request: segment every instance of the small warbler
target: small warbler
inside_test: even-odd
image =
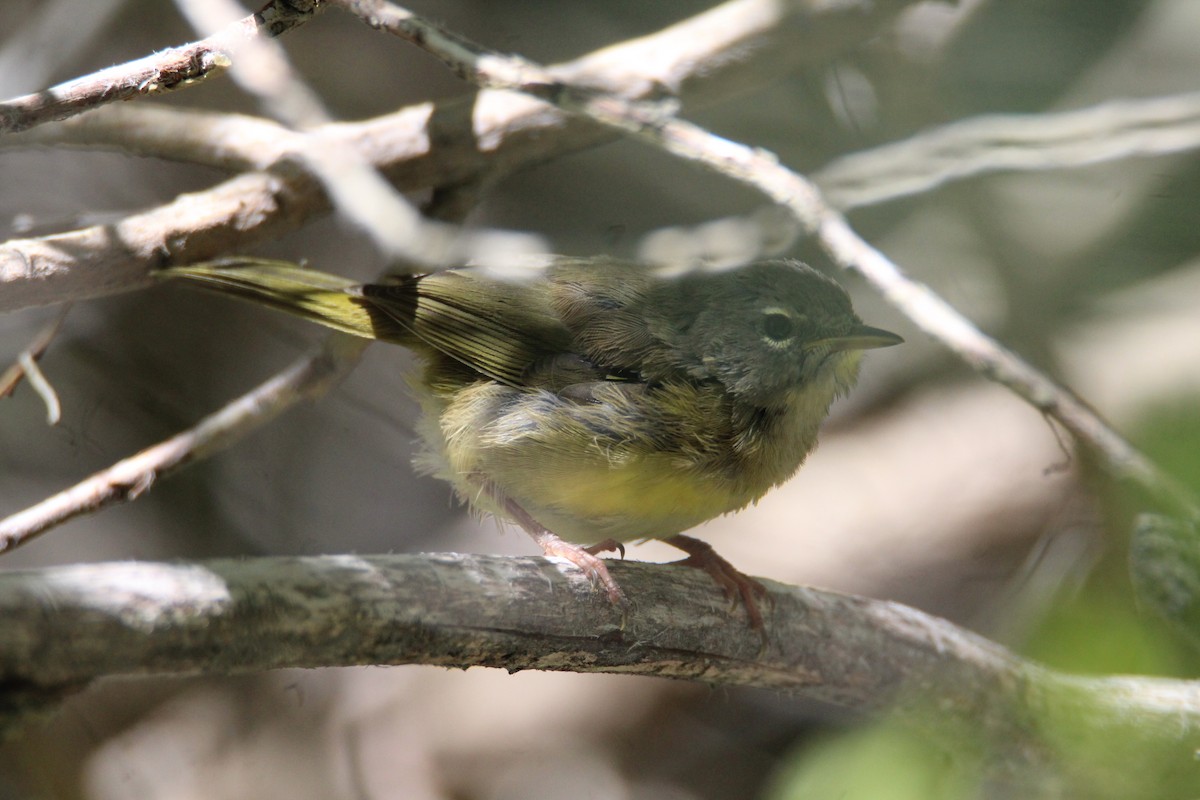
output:
[[[285,262],[242,258],[164,269],[160,274],[281,309],[347,333],[405,345],[424,357],[424,370],[411,382],[422,407],[420,467],[451,482],[462,499],[479,509],[516,522],[550,555],[562,556],[579,566],[616,603],[625,598],[597,553],[623,549],[622,541],[658,538],[689,554],[681,563],[709,571],[729,597],[740,596],[755,629],[764,626],[755,596],[766,596],[762,585],[739,572],[704,543],[681,532],[716,516],[741,509],[793,475],[816,443],[818,429],[834,399],[855,384],[862,350],[899,344],[900,336],[862,324],[841,286],[805,264],[787,261],[761,262],[735,269],[664,277],[646,266],[607,258],[558,258],[530,279],[514,280],[469,267],[361,284]]]

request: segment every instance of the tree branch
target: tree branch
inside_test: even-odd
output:
[[[23,148],[35,146],[73,146],[90,149],[115,151],[134,156],[158,158],[207,166],[232,173],[268,169],[298,145],[293,139],[302,135],[270,120],[252,115],[171,106],[147,101],[101,108],[83,115],[0,138],[0,148]]]
[[[431,221],[389,184],[353,143],[334,136],[329,126],[333,119],[318,96],[295,72],[282,46],[273,39],[257,37],[243,41],[230,65],[230,77],[272,116],[299,133],[288,137],[288,149],[282,154],[302,165],[305,172],[318,179],[338,214],[352,223],[371,240],[389,263],[401,262],[430,267],[445,266],[470,260],[486,248],[507,251],[545,252],[546,247],[536,236],[493,233],[480,244],[477,232],[467,233],[454,226]],[[176,0],[182,12],[201,33],[220,28],[222,20],[239,14],[236,0]]]
[[[164,265],[208,259],[278,237],[331,208],[319,185],[292,162],[287,138],[271,145],[269,130],[259,121],[243,126],[226,118],[225,136],[209,147],[231,167],[246,157],[246,146],[235,144],[239,128],[249,131],[257,144],[267,139],[258,170],[113,224],[0,244],[0,311],[86,298],[145,287],[150,271]],[[678,88],[685,103],[703,105],[802,64],[821,64],[872,36],[913,0],[778,3],[768,0],[734,0],[648,36],[611,46],[556,67],[565,77],[633,97],[660,97],[664,87]],[[332,125],[328,135],[349,141],[401,191],[462,184],[507,172],[613,139],[613,132],[518,93],[486,90],[471,97],[443,103],[424,103],[364,122]],[[148,150],[149,133],[163,116],[142,118],[142,108],[103,108],[70,123],[112,145],[132,129],[131,141]],[[186,149],[177,142],[172,152],[184,156]],[[36,131],[27,141],[49,140]],[[182,139],[197,148],[198,135]]]
[[[72,306],[68,303],[64,305],[53,321],[42,329],[33,340],[19,355],[15,363],[0,373],[0,399],[10,396],[25,376],[33,380],[32,372],[38,371],[37,364],[57,335]],[[55,425],[60,417],[57,399],[54,395],[53,388],[36,390],[47,405],[48,424]]]
[[[281,168],[268,172],[252,172],[239,175],[203,192],[181,195],[168,204],[111,223],[43,237],[10,240],[0,245],[0,311],[84,299],[149,286],[153,270],[167,265],[215,257],[281,235],[329,207],[316,180]]]
[[[1166,155],[1200,148],[1200,92],[1105,102],[1094,106],[1055,113],[1019,115],[988,115],[957,121],[903,140],[838,158],[811,176],[831,205],[845,211],[929,191],[950,182],[990,173],[1063,170],[1123,159]]]
[[[0,521],[0,554],[27,543],[43,532],[76,516],[95,511],[113,504],[133,500],[151,488],[158,479],[196,460],[218,451],[274,418],[298,401],[318,396],[340,380],[356,363],[367,342],[347,336],[330,336],[320,350],[299,360],[277,375],[201,420],[194,426],[90,476],[79,483]]]
[[[66,118],[111,102],[149,95],[161,94],[198,83],[230,65],[230,52],[238,43],[265,33],[273,37],[306,22],[314,14],[317,3],[303,0],[271,0],[259,12],[230,25],[226,29],[198,41],[164,50],[141,59],[116,66],[37,92],[0,103],[0,134],[19,131],[53,120]]]
[[[897,702],[909,709],[937,710],[929,729],[950,741],[965,732],[1021,757],[1021,767],[1045,766],[1054,759],[1039,721],[1082,711],[1095,735],[1121,734],[1130,754],[1149,742],[1188,758],[1200,742],[1200,686],[1194,683],[1132,678],[1075,678],[1052,673],[952,624],[897,604],[767,582],[775,602],[767,618],[767,647],[702,573],[668,566],[633,562],[613,562],[613,573],[636,603],[626,620],[566,563],[544,559],[439,554],[222,560],[188,565],[132,562],[70,566],[0,573],[0,707],[20,707],[31,692],[43,698],[56,687],[78,687],[99,677],[124,674],[229,674],[287,667],[422,664],[657,675],[721,685],[762,687],[863,711],[876,711]]]

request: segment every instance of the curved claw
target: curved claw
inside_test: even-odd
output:
[[[703,570],[711,576],[726,596],[735,606],[739,599],[747,611],[750,627],[765,636],[764,620],[758,601],[765,601],[773,607],[773,601],[766,587],[755,579],[742,573],[715,552],[711,546],[700,540],[685,535],[677,535],[661,540],[689,554],[687,558],[671,563]]]
[[[626,552],[625,547],[623,543],[613,538],[609,538],[597,543],[583,548],[587,552],[593,555],[597,555],[604,552],[613,551],[619,552],[621,560],[625,560]]]

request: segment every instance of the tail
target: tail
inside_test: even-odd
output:
[[[382,315],[376,304],[364,298],[361,285],[348,279],[304,268],[289,262],[239,257],[191,265],[166,268],[156,274],[163,279],[180,279],[203,288],[237,297],[288,312],[343,332],[370,339],[382,339],[402,343],[408,338],[402,324],[390,314]]]

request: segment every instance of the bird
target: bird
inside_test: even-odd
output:
[[[346,333],[405,346],[419,354],[424,366],[408,381],[421,408],[419,470],[445,479],[471,508],[517,523],[548,554],[573,562],[615,605],[629,602],[598,554],[624,550],[625,542],[658,539],[688,554],[677,563],[705,570],[732,601],[741,600],[752,628],[762,631],[765,587],[720,557],[709,544],[683,532],[715,517],[742,509],[794,475],[817,444],[818,431],[833,401],[855,385],[863,351],[900,344],[899,335],[862,323],[842,285],[808,265],[792,260],[761,261],[732,268],[666,273],[645,264],[605,256],[553,257],[517,278],[479,264],[361,283],[287,261],[242,257],[163,268],[158,275],[289,312]]]

